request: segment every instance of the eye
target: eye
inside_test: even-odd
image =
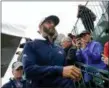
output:
[[[47,23],[50,24],[53,22],[49,20],[48,19]]]

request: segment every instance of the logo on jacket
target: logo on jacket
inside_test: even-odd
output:
[[[27,57],[26,53],[25,55],[24,53],[23,57]]]
[[[60,54],[63,54],[63,52],[61,51],[57,52]]]

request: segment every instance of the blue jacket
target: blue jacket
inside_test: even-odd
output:
[[[8,82],[1,87],[2,88],[17,88],[15,84],[15,80],[10,78],[9,82]],[[22,83],[23,87],[24,88],[28,88],[26,87],[30,84],[27,84],[26,80],[21,80],[20,82]]]
[[[93,66],[100,69],[105,69],[103,70],[107,69],[105,64],[104,63],[101,59],[101,56],[103,49],[102,45],[98,42],[94,41],[90,41],[92,42],[88,43],[85,49],[81,49],[76,52],[77,60],[78,61],[83,63],[87,65]],[[87,81],[91,79],[91,77],[86,74],[85,73],[86,77],[85,75],[85,81]]]
[[[45,87],[53,87],[57,88],[55,87],[70,88],[74,88],[73,85],[73,81],[71,79],[63,78],[62,75],[63,67],[65,64],[65,59],[64,50],[61,48],[50,43],[46,40],[40,40],[36,39],[36,40],[29,42],[25,45],[23,53],[22,61],[24,66],[24,70],[26,75],[27,80],[30,80],[31,82],[31,88],[35,88],[38,87],[36,88]]]

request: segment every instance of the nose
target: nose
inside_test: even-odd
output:
[[[55,26],[53,22],[52,21],[49,25],[51,26],[49,27],[54,27]]]

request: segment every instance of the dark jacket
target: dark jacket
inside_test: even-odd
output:
[[[14,79],[12,79],[10,78],[9,82],[8,82],[1,87],[2,88],[17,88],[15,84]],[[23,84],[23,88],[27,88],[27,84],[26,80],[23,80],[19,81]]]
[[[22,61],[24,66],[24,70],[26,75],[26,79],[31,81],[31,88],[40,88],[45,87],[50,88],[48,87],[52,88],[54,87],[57,88],[55,87],[62,88],[74,88],[73,83],[74,82],[70,79],[64,78],[62,76],[63,67],[65,63],[65,59],[64,50],[61,48],[50,43],[46,40],[40,40],[36,39],[36,40],[29,42],[25,45],[23,53]]]
[[[73,46],[72,46],[68,48],[66,48],[64,49],[66,53],[66,57],[67,63],[65,64],[71,65],[75,64],[76,58],[76,54],[77,48]]]

